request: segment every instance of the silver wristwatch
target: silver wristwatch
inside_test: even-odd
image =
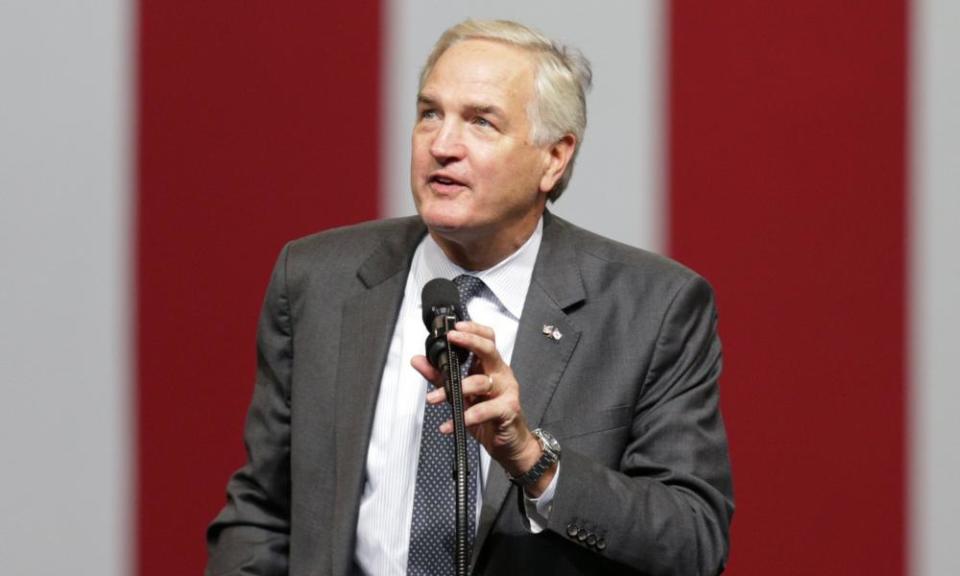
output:
[[[559,443],[553,435],[546,431],[538,428],[532,431],[540,443],[542,450],[542,454],[540,458],[530,470],[518,477],[514,477],[508,474],[509,480],[514,484],[522,488],[530,486],[536,483],[544,473],[560,460],[561,452],[561,448]]]

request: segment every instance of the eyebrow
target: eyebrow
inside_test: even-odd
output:
[[[504,110],[500,107],[492,104],[473,104],[466,107],[476,114],[491,114],[501,117],[505,116]],[[422,94],[418,94],[417,100],[418,106],[437,106],[438,104],[437,100],[430,96]]]
[[[436,101],[432,98],[429,97],[422,94],[418,94],[417,101],[418,105],[436,105]]]
[[[496,116],[503,117],[504,113],[502,109],[495,105],[474,105],[472,108],[473,112],[477,114],[491,114]]]

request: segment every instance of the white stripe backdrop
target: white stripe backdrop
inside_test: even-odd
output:
[[[953,0],[917,0],[912,15],[911,100],[912,242],[910,253],[912,279],[910,307],[911,316],[911,445],[911,563],[912,573],[919,576],[943,576],[960,574],[960,556],[955,549],[960,528],[960,405],[960,378],[956,362],[960,349],[960,228],[960,62],[960,4]]]
[[[132,99],[133,76],[127,70],[133,53],[131,4],[123,0],[92,2],[19,0],[0,2],[0,372],[3,390],[0,402],[0,563],[5,574],[118,576],[130,572],[132,458],[130,330],[131,274],[128,257],[131,245]]]
[[[535,0],[520,2],[506,0],[449,2],[438,0],[395,0],[384,3],[387,12],[384,47],[383,117],[385,124],[383,159],[383,204],[385,216],[412,214],[414,210],[409,184],[410,138],[414,120],[419,71],[432,46],[444,29],[469,17],[480,19],[510,19],[532,24],[547,35],[581,49],[594,66],[594,89],[588,97],[588,128],[570,187],[552,210],[592,230],[636,246],[657,250],[664,246],[662,137],[664,116],[662,68],[665,61],[663,7],[659,1],[637,2],[630,0],[588,3]]]

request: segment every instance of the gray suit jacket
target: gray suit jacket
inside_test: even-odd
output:
[[[725,564],[733,499],[725,432],[719,411],[717,380],[722,364],[712,292],[705,280],[673,261],[593,235],[547,213],[542,244],[517,334],[512,367],[521,386],[521,402],[530,426],[548,429],[560,440],[564,455],[547,530],[534,536],[527,529],[518,494],[495,461],[489,472],[473,559],[473,574],[716,574]],[[366,454],[380,379],[414,249],[426,231],[418,217],[374,222],[325,232],[289,243],[280,254],[266,295],[258,331],[258,372],[245,430],[248,463],[229,480],[226,506],[208,529],[209,575],[344,575],[353,572],[354,543]],[[557,326],[563,337],[557,340],[542,335],[544,325]]]

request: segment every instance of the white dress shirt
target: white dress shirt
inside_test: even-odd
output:
[[[479,272],[468,272],[450,261],[428,233],[417,247],[407,279],[402,303],[383,372],[366,462],[365,486],[361,499],[357,529],[356,562],[364,573],[374,575],[402,575],[406,573],[409,540],[421,434],[428,382],[409,364],[414,355],[423,354],[427,330],[422,321],[421,294],[423,286],[434,278],[452,279],[467,272],[483,280],[487,288],[470,301],[468,308],[471,319],[495,330],[497,348],[504,361],[510,363],[519,322],[542,237],[542,218],[534,233],[516,252],[490,269]],[[538,533],[546,526],[559,470],[548,488],[538,499],[524,499],[531,532]],[[490,465],[490,456],[480,447],[482,473],[478,477],[477,518],[482,504],[482,490]]]

